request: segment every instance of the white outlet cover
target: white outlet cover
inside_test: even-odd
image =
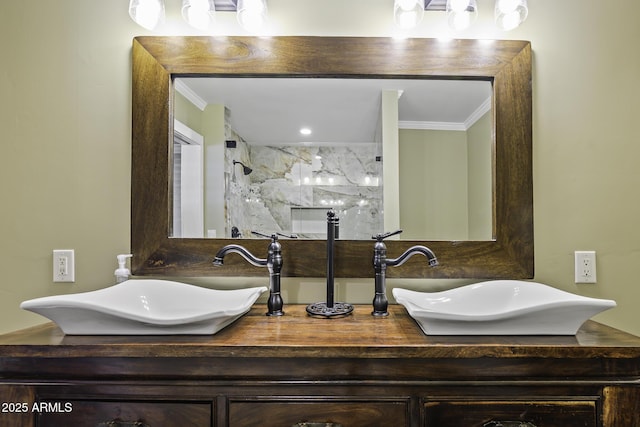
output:
[[[60,283],[71,283],[75,282],[75,258],[73,249],[65,249],[61,250],[53,250],[53,282]]]
[[[574,263],[575,271],[575,283],[580,284],[593,284],[597,282],[596,269],[596,251],[575,251],[575,259]]]

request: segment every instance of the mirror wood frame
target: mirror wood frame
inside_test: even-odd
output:
[[[429,268],[422,257],[413,257],[401,267],[387,269],[387,277],[429,278],[532,278],[534,273],[533,224],[531,48],[528,41],[506,41],[409,39],[342,37],[221,37],[177,36],[159,37],[145,36],[134,38],[132,54],[132,150],[131,229],[132,270],[134,275],[181,276],[259,276],[268,274],[263,269],[252,266],[238,256],[228,256],[222,269],[212,267],[213,256],[222,246],[232,243],[241,244],[258,257],[266,257],[268,242],[262,239],[197,239],[171,238],[171,157],[173,129],[173,80],[181,76],[213,76],[371,78],[478,79],[491,81],[493,85],[494,154],[493,165],[494,188],[493,195],[494,241],[429,241],[387,240],[387,256],[396,257],[413,244],[426,245],[436,253],[440,262],[438,268]],[[284,265],[281,275],[296,277],[324,277],[326,273],[326,245],[324,240],[281,239]],[[335,277],[373,277],[373,241],[355,241],[339,240],[336,244]],[[372,230],[373,235],[384,230]]]

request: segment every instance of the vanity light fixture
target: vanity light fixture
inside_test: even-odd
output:
[[[477,17],[478,11],[477,0],[394,0],[394,21],[401,30],[410,30],[419,24],[425,11],[445,11],[449,27],[455,31],[460,31],[469,27]],[[526,18],[528,14],[527,0],[495,0],[495,24],[504,31],[509,31],[519,26]]]
[[[266,0],[182,0],[182,17],[190,26],[205,31],[210,25],[214,17],[215,12],[232,11],[237,12],[237,20],[244,29],[252,33],[259,32],[266,22],[267,18],[267,5]],[[158,24],[164,20],[165,13],[164,0],[130,0],[129,7],[129,13],[132,19],[139,25],[149,30],[153,30]]]
[[[137,24],[149,30],[153,30],[160,22],[164,20],[165,11],[164,10],[164,0],[130,0],[129,9],[129,15]]]
[[[299,133],[306,136],[311,135],[312,131],[311,129],[307,127],[304,127],[300,129]]]

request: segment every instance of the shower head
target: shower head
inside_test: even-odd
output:
[[[245,165],[241,162],[239,161],[233,160],[233,165],[239,164],[242,166],[244,175],[249,175],[253,170],[249,167]]]

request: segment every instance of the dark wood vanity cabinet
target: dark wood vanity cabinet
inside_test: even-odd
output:
[[[307,317],[303,306],[288,306],[284,317],[264,317],[265,307],[257,306],[241,319],[215,336],[64,336],[53,323],[0,336],[0,426],[66,427],[71,426],[128,427],[184,426],[277,427],[305,426],[510,427],[629,427],[640,426],[640,338],[591,321],[586,323],[576,336],[482,337],[425,336],[401,306],[391,306],[389,318],[372,318],[370,307],[358,306],[353,315],[342,319],[315,319]]]

